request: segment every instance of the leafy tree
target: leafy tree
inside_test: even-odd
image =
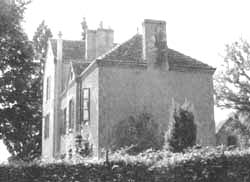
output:
[[[194,122],[194,116],[191,110],[192,110],[190,105],[186,102],[181,106],[173,102],[173,103],[170,114],[170,119],[169,128],[165,135],[166,145],[165,143],[166,148],[172,151],[173,152],[183,152],[186,148],[194,146],[196,142],[196,125]]]
[[[41,63],[40,70],[41,75],[43,74],[45,61],[48,47],[48,41],[51,37],[52,39],[52,33],[50,29],[45,23],[45,21],[42,21],[40,25],[38,27],[33,37],[33,42],[35,55],[35,59],[40,60],[40,65]]]
[[[34,56],[32,44],[28,39],[21,26],[24,11],[27,4],[23,1],[17,1],[14,3],[8,4],[4,1],[0,1],[0,91],[1,95],[0,100],[0,139],[2,139],[7,147],[8,151],[12,154],[12,158],[26,160],[32,159],[40,155],[41,145],[41,114],[39,110],[40,104],[38,101],[38,92],[40,83],[36,78],[36,71],[40,67],[33,60]]]
[[[156,149],[160,149],[162,147],[164,140],[164,136],[160,129],[159,125],[155,122],[150,114],[146,113],[143,113],[135,117],[131,116],[126,119],[121,121],[116,124],[113,130],[113,137],[112,146],[113,150],[115,150],[124,147],[128,147],[130,148],[128,152],[132,153],[130,154],[135,154],[143,151],[150,148]]]
[[[220,69],[217,73],[215,77],[216,102],[217,106],[227,108],[234,109],[240,112],[250,113],[250,98],[249,100],[250,94],[250,46],[248,42],[242,39],[229,45],[226,46],[226,53],[223,64]]]

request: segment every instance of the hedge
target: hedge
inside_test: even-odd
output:
[[[215,182],[246,182],[250,181],[250,150],[246,150],[242,151],[238,150],[226,150],[223,148],[204,148],[190,151],[184,154],[179,153],[175,154],[165,151],[148,151],[135,156],[130,156],[126,154],[116,153],[110,156],[111,161],[108,163],[103,162],[95,163],[85,163],[73,164],[65,163],[43,164],[4,165],[0,165],[0,181],[3,182],[86,182],[112,182],[110,181],[123,182],[127,181],[134,182]]]

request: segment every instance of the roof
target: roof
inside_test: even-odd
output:
[[[117,45],[109,51],[98,58],[99,60],[106,61],[121,61],[141,63],[145,62],[142,57],[142,35],[136,33],[132,38],[125,42],[121,44]],[[214,68],[206,64],[186,55],[168,47],[167,51],[169,68],[171,70],[215,70]],[[70,61],[75,62],[81,60],[85,60],[85,42],[81,41],[63,40],[63,61],[66,62]],[[57,49],[57,42],[55,39],[51,39],[52,48],[54,55],[56,55]],[[82,71],[86,68],[84,65],[78,64],[74,66],[77,74]]]
[[[228,119],[229,118],[233,118],[235,115],[235,113],[231,112],[229,115],[228,113],[227,119],[219,121],[218,123],[217,121],[215,128],[217,134],[220,130],[221,130],[223,126],[227,124],[227,122],[231,121]]]
[[[82,72],[90,63],[73,63],[72,61],[72,64],[73,70],[76,75],[80,75]]]
[[[142,56],[142,35],[138,34],[137,34],[130,39],[122,44],[117,46],[113,49],[104,55],[99,59],[104,60],[110,60],[114,61],[117,60],[122,61],[120,60],[129,61],[135,61],[133,62],[143,61]],[[169,67],[171,70],[182,69],[196,69],[215,70],[214,68],[210,66],[195,59],[185,55],[173,49],[169,48],[168,47],[167,51]]]
[[[76,40],[63,40],[63,53],[62,57],[63,61],[81,60],[85,60],[85,43],[84,41]],[[57,40],[55,39],[51,39],[52,50],[54,55],[57,55]]]

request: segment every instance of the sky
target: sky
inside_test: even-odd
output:
[[[219,69],[223,59],[225,45],[242,38],[250,41],[250,25],[249,21],[250,13],[249,9],[250,5],[250,1],[246,0],[166,0],[128,0],[124,1],[118,0],[34,0],[27,7],[25,18],[23,25],[25,31],[31,40],[38,25],[45,19],[45,22],[52,31],[54,38],[57,38],[58,32],[61,31],[63,35],[63,39],[81,39],[81,21],[85,16],[89,29],[96,29],[102,20],[104,27],[110,27],[114,30],[115,42],[122,43],[138,32],[137,31],[141,32],[141,25],[144,19],[152,19],[165,20],[167,24],[167,41],[168,47],[175,49],[183,53],[215,67]],[[222,111],[216,108],[215,111],[215,119],[217,122],[225,118],[230,111]],[[0,151],[2,150],[0,144]]]

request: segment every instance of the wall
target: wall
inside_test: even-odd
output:
[[[55,65],[54,58],[50,44],[49,46],[50,46],[48,50],[48,55],[45,66],[44,78],[43,87],[43,111],[42,138],[42,157],[47,158],[52,158],[53,156],[53,145],[54,125],[54,104],[55,94],[54,96],[55,90]],[[44,126],[45,116],[50,113],[49,137],[46,140],[44,137]],[[51,80],[50,93],[50,99],[48,100],[46,100],[46,89],[47,85],[46,81],[48,76],[50,76]]]
[[[82,130],[81,132],[82,136],[86,138],[87,137],[90,143],[90,145],[93,144],[93,152],[94,156],[99,156],[99,144],[98,146],[99,138],[99,100],[98,102],[99,96],[99,85],[98,81],[99,77],[99,68],[95,68],[92,72],[87,75],[82,77],[82,88],[90,88],[90,122],[85,124],[86,125],[82,125]]]
[[[139,114],[145,111],[152,114],[157,122],[161,125],[163,130],[167,130],[169,115],[169,108],[173,99],[182,104],[186,99],[194,105],[194,113],[198,128],[197,139],[197,143],[204,145],[215,145],[215,129],[213,105],[213,90],[212,75],[207,73],[178,72],[172,71],[152,69],[118,67],[114,66],[112,67],[100,67],[100,97],[99,101],[100,107],[100,119],[99,123],[100,131],[100,146],[103,147],[108,144],[110,139],[108,136],[110,135],[112,126],[116,123],[129,116]]]
[[[66,129],[67,127],[66,132],[69,127],[69,103],[71,99],[73,100],[74,104],[74,126],[76,126],[76,93],[77,85],[75,81],[71,81],[70,83],[69,81],[69,86],[66,93],[64,93],[62,97],[60,106],[61,114],[63,114],[63,110],[66,108],[67,109],[66,120]],[[60,154],[66,154],[70,148],[73,148],[74,142],[74,133],[73,131],[71,132],[67,132],[66,135],[61,135],[60,132],[58,132],[60,136],[59,135],[60,141]],[[63,125],[63,117],[60,117],[58,121],[59,125],[58,131]]]

